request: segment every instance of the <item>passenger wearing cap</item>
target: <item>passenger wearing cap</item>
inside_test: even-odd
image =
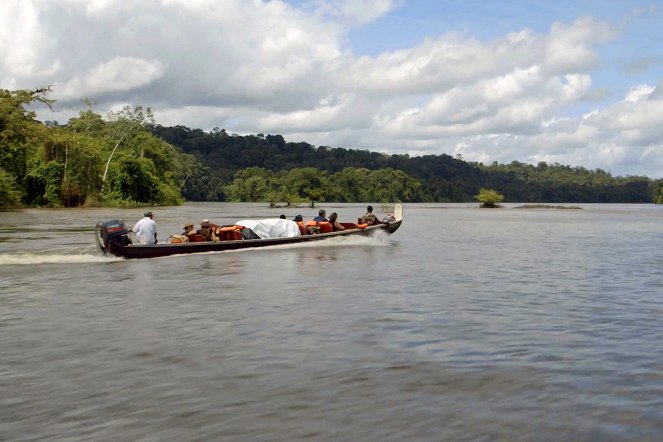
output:
[[[153,215],[151,211],[144,212],[144,217],[135,224],[132,230],[136,235],[139,244],[157,244],[157,228],[156,223],[153,219]]]
[[[208,219],[204,219],[201,223],[201,227],[200,229],[196,231],[196,233],[204,236],[207,241],[217,241],[218,237],[216,236],[216,232],[211,228],[211,224],[209,220]]]

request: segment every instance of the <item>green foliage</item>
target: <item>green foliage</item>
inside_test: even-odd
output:
[[[653,181],[650,186],[651,190],[652,198],[653,202],[657,204],[663,204],[663,179]]]
[[[278,191],[281,183],[276,181],[275,174],[267,169],[256,167],[250,167],[237,172],[233,181],[226,188],[226,194],[229,200],[241,202],[262,201],[266,201],[273,192]]]
[[[482,203],[482,207],[487,208],[491,208],[498,207],[498,203],[503,202],[504,196],[500,194],[496,191],[491,189],[487,189],[481,188],[478,195],[474,196],[478,201]]]
[[[318,201],[382,201],[386,202],[401,201],[415,197],[421,186],[419,182],[400,171],[385,169],[370,171],[363,169],[348,168],[330,177],[320,170],[313,168],[296,168],[286,172],[273,172],[265,168],[252,167],[237,172],[231,184],[225,187],[228,196],[231,201],[263,201],[292,203],[306,201],[314,203]]]
[[[298,168],[290,170],[284,177],[281,188],[283,194],[296,196],[297,198],[309,200],[313,203],[324,199],[326,192],[327,177],[325,173],[316,168],[310,167]]]
[[[122,202],[145,204],[179,204],[181,200],[177,188],[168,176],[160,175],[153,161],[148,158],[142,158],[134,156],[129,153],[121,153],[111,167],[109,172],[110,192],[105,195],[105,199],[116,204]]]
[[[17,187],[15,183],[15,179],[7,172],[4,169],[0,168],[0,209],[6,209],[20,206],[21,192]]]
[[[83,133],[72,132],[62,128],[52,130],[51,138],[42,146],[41,158],[46,161],[57,161],[65,166],[60,180],[59,204],[69,207],[74,207],[84,204],[88,198],[96,196],[101,186],[100,168],[104,150],[104,144],[93,138]]]
[[[35,103],[42,103],[48,106],[53,102],[45,98],[49,89],[39,89],[32,91],[11,91],[0,89],[0,163],[6,172],[12,175],[17,185],[22,187],[25,183],[25,179],[28,172],[28,160],[34,153],[47,135],[47,129],[42,125],[34,120],[35,112],[26,110],[26,106]]]
[[[452,202],[471,201],[481,188],[500,188],[506,201],[563,203],[568,202],[618,202],[641,203],[652,202],[652,193],[649,188],[650,178],[634,176],[615,177],[600,169],[592,170],[542,162],[536,165],[514,162],[504,165],[496,163],[489,165],[468,162],[444,154],[413,157],[406,155],[387,155],[374,152],[321,146],[317,148],[307,143],[286,142],[280,135],[256,135],[242,136],[231,134],[217,128],[210,133],[182,126],[164,127],[156,125],[153,132],[184,151],[196,157],[208,168],[208,184],[217,187],[216,195],[222,196],[226,186],[234,180],[236,171],[256,166],[274,172],[312,167],[328,174],[324,196],[317,196],[328,201],[373,201],[385,199],[408,201],[445,201]],[[394,175],[385,180],[374,177],[369,181],[381,183],[378,194],[367,183],[371,174],[387,169],[400,172],[412,179],[413,188]],[[403,185],[403,189],[393,189],[399,181]],[[232,200],[239,200],[234,196],[228,196]]]
[[[362,201],[366,202],[370,201],[389,202],[418,201],[420,196],[421,183],[417,180],[406,175],[403,171],[388,168],[371,171],[369,175],[369,184],[368,189],[372,190],[372,194],[368,193]]]
[[[183,197],[190,200],[277,201],[285,202],[320,201],[363,202],[470,201],[482,189],[500,189],[505,201],[562,203],[598,202],[663,203],[663,184],[640,176],[613,177],[609,172],[542,162],[536,165],[513,162],[506,164],[469,163],[445,154],[414,157],[323,146],[316,147],[304,142],[288,142],[280,135],[235,135],[215,127],[211,132],[179,126],[165,127],[157,125],[149,108],[127,106],[103,117],[94,111],[92,101],[86,100],[84,109],[64,126],[51,121],[43,124],[35,120],[35,112],[27,109],[39,105],[51,106],[47,88],[30,91],[0,91],[0,207],[16,206],[18,200],[23,204],[73,207],[90,204],[124,205],[147,204],[178,204]]]
[[[500,188],[508,201],[564,203],[573,202],[577,203],[584,202],[609,203],[617,202],[634,203],[648,203],[652,201],[649,189],[650,178],[635,176],[619,177],[613,177],[607,172],[600,169],[590,170],[584,168],[541,162],[535,166],[514,161],[509,164],[502,165],[494,163],[489,166],[478,165],[484,175],[483,186]]]
[[[67,124],[68,129],[76,133],[80,133],[94,135],[98,137],[102,137],[105,129],[105,123],[102,118],[102,116],[93,111],[93,102],[89,100],[84,100],[87,109],[80,111],[78,117],[71,118]]]
[[[35,112],[26,110],[26,105],[38,102],[49,106],[53,102],[45,98],[48,88],[34,91],[0,91],[0,161],[4,168],[2,183],[3,205],[15,204],[17,191],[23,203],[31,205],[70,206],[101,203],[114,205],[151,204],[180,204],[182,183],[177,182],[189,170],[206,170],[196,158],[181,159],[184,155],[176,148],[153,135],[154,119],[149,108],[127,106],[117,112],[111,112],[105,118],[94,112],[91,101],[85,101],[86,108],[64,126],[52,122],[46,125],[35,120]],[[113,179],[107,179],[111,170]]]
[[[353,202],[368,201],[367,197],[371,190],[369,183],[370,170],[363,168],[348,167],[332,175],[329,180],[327,193],[330,200],[340,202]]]

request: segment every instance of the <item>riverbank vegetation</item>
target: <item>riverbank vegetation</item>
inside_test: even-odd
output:
[[[412,157],[406,154],[389,155],[372,151],[309,145],[305,142],[288,142],[280,135],[236,135],[217,128],[208,132],[183,126],[165,127],[157,124],[149,108],[127,106],[102,116],[94,110],[92,102],[86,101],[78,116],[63,124],[53,121],[37,122],[34,107],[53,105],[46,89],[13,91],[0,90],[0,208],[32,206],[171,205],[187,200],[202,201],[256,201],[294,203],[306,201],[367,202],[470,202],[482,188],[493,189],[504,197],[504,202],[573,203],[663,203],[663,181],[641,176],[614,177],[609,172],[542,162],[532,165],[518,162],[484,165],[444,154]]]
[[[0,203],[3,207],[40,206],[123,205],[158,204],[177,204],[181,202],[181,185],[185,171],[186,155],[151,133],[154,120],[149,109],[125,107],[118,111],[110,113],[104,117],[93,111],[91,103],[64,126],[54,122],[41,123],[35,120],[35,112],[27,108],[38,103],[49,106],[53,103],[47,98],[48,88],[31,91],[14,91],[0,90]]]

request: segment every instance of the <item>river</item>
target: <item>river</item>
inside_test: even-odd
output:
[[[494,210],[478,210],[470,204],[405,204],[402,228],[389,237],[341,239],[265,249],[190,255],[134,261],[100,256],[94,243],[93,227],[97,221],[119,218],[131,225],[142,216],[143,209],[34,209],[0,213],[0,441],[207,441],[346,440],[350,441],[569,440],[663,440],[663,205],[582,205],[580,210],[520,209],[513,204]],[[188,203],[181,207],[153,208],[161,241],[178,232],[183,221],[208,218],[220,225],[247,218],[303,215],[308,220],[318,211],[307,208],[270,209],[263,204]],[[353,221],[365,211],[358,203],[319,206],[339,213],[339,220]]]

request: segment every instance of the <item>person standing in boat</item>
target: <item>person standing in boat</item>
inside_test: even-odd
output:
[[[153,214],[150,210],[144,213],[144,217],[135,224],[132,230],[136,235],[139,244],[157,244],[157,228],[156,223],[153,219]]]
[[[365,215],[363,215],[362,220],[365,223],[369,225],[373,225],[378,224],[380,223],[376,215],[373,214],[373,207],[370,205],[367,206],[367,211]]]

